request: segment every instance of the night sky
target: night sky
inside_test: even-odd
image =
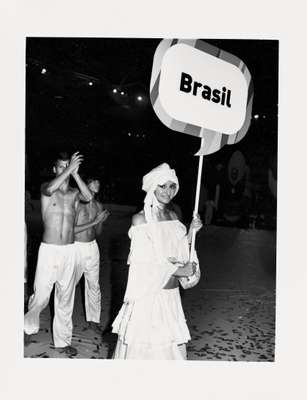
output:
[[[176,169],[179,178],[185,178],[189,172],[196,180],[197,168],[197,158],[193,156],[201,146],[199,138],[172,131],[161,123],[151,107],[149,96],[149,89],[154,52],[161,39],[61,38],[27,38],[26,47],[26,150],[28,162],[28,175],[26,184],[34,197],[38,196],[40,183],[52,176],[51,164],[57,152],[65,150],[70,153],[78,150],[86,157],[80,171],[86,174],[97,174],[105,187],[105,200],[112,200],[122,203],[133,204],[141,198],[141,177],[160,162],[167,162]],[[202,39],[239,57],[247,66],[252,76],[254,87],[253,117],[258,114],[259,118],[253,118],[248,132],[239,144],[226,146],[218,152],[205,158],[209,166],[220,162],[227,164],[230,155],[236,150],[242,151],[252,172],[253,181],[262,185],[268,169],[277,153],[278,105],[278,41],[268,40],[208,40]],[[119,93],[112,93],[116,87]]]

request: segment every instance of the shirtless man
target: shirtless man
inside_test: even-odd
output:
[[[29,300],[28,310],[24,318],[24,329],[26,334],[36,334],[39,330],[39,317],[42,310],[47,306],[54,283],[55,285],[53,336],[54,346],[69,355],[77,355],[77,350],[71,346],[72,334],[72,318],[75,290],[75,258],[74,231],[76,211],[80,200],[87,202],[91,200],[93,195],[78,174],[78,169],[84,158],[77,152],[72,155],[70,161],[66,153],[60,154],[53,167],[55,178],[41,186],[41,209],[44,228],[43,238],[39,250],[34,285],[34,293]],[[74,178],[80,190],[69,187],[70,175]]]
[[[101,302],[101,294],[99,282],[100,252],[96,240],[96,236],[101,234],[103,222],[109,217],[109,211],[103,209],[102,204],[94,197],[99,193],[100,187],[100,183],[98,179],[90,177],[87,181],[88,187],[93,196],[92,200],[88,203],[80,202],[78,207],[77,214],[75,230],[76,262],[76,286],[84,273],[85,285],[85,303],[86,319],[88,327],[101,334],[102,330],[100,326]],[[99,223],[94,225],[99,213],[102,217]],[[94,223],[88,222],[94,220]]]

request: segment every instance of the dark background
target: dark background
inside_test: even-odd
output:
[[[192,212],[197,172],[198,158],[193,156],[201,146],[199,138],[172,131],[161,123],[151,107],[149,96],[149,89],[154,52],[161,39],[49,38],[27,38],[26,51],[26,188],[34,199],[39,198],[39,185],[52,177],[52,162],[57,152],[65,150],[69,152],[80,151],[85,157],[80,173],[98,175],[101,179],[103,201],[121,204],[141,205],[144,195],[141,190],[141,177],[160,162],[168,162],[177,172],[181,188],[176,200],[187,214]],[[254,86],[253,118],[248,132],[239,144],[226,146],[216,153],[206,157],[203,180],[209,182],[213,166],[220,162],[226,167],[232,153],[236,150],[242,151],[251,170],[254,213],[262,213],[276,219],[276,205],[267,183],[268,168],[272,169],[277,179],[278,68],[278,41],[270,40],[204,40],[239,57],[247,66],[250,71]]]

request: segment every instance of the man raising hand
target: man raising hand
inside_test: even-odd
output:
[[[34,285],[34,292],[29,300],[28,311],[25,315],[24,322],[24,329],[26,334],[36,334],[39,330],[39,317],[42,310],[48,305],[51,292],[55,283],[53,338],[55,348],[63,349],[67,355],[77,355],[77,350],[71,346],[72,334],[72,318],[75,290],[75,258],[74,231],[76,212],[80,200],[87,202],[91,200],[93,196],[89,189],[78,174],[79,167],[84,157],[77,152],[72,155],[70,161],[66,153],[61,153],[55,161],[53,168],[55,178],[41,186],[41,210],[44,229],[42,242],[39,249]],[[79,189],[71,188],[69,184],[70,176],[74,177]]]

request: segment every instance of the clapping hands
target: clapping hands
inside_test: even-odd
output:
[[[83,155],[79,154],[79,152],[75,152],[72,156],[70,162],[70,163],[68,167],[70,170],[72,176],[76,175],[78,172],[80,164],[83,162]]]

